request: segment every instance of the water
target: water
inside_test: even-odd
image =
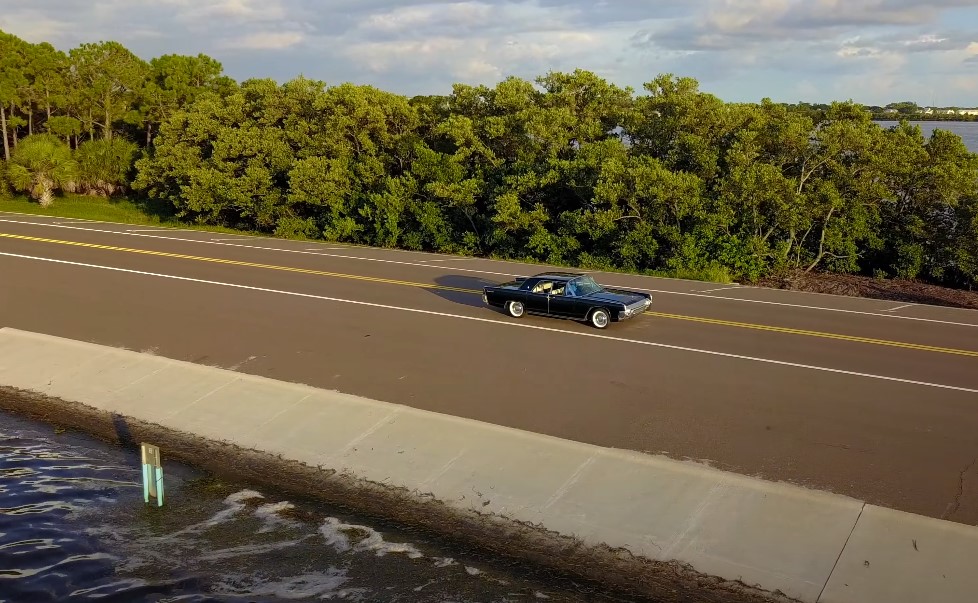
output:
[[[911,123],[919,126],[925,138],[929,137],[934,129],[943,129],[954,133],[961,137],[967,148],[972,152],[978,153],[978,122],[933,121],[913,121]],[[882,127],[887,128],[899,124],[895,121],[883,121],[881,120],[876,122]]]
[[[143,503],[139,459],[136,453],[84,436],[0,413],[0,603],[63,601],[148,602],[341,601],[461,603],[519,601],[586,602],[623,601],[581,587],[413,534],[350,517],[313,502],[294,502],[244,484],[228,483],[188,467],[164,461],[166,497],[163,509]]]

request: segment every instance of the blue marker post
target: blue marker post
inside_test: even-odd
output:
[[[149,503],[150,497],[156,498],[159,507],[163,507],[163,472],[161,464],[161,457],[159,448],[154,445],[146,443],[141,443],[141,451],[144,497],[144,502]]]

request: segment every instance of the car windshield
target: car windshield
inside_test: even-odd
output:
[[[601,291],[602,287],[595,282],[590,276],[583,276],[573,280],[568,283],[568,295],[585,296]]]

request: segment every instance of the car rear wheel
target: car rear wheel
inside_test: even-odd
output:
[[[589,320],[593,326],[599,329],[603,329],[607,327],[610,322],[610,316],[606,310],[598,308],[592,311]]]
[[[524,306],[521,302],[517,301],[508,301],[507,304],[507,312],[512,316],[518,318],[522,316],[525,312]]]

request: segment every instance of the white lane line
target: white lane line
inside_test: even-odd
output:
[[[706,293],[724,291],[738,289],[743,288],[739,286],[728,286],[714,289],[694,291],[694,292],[699,293]]]
[[[73,226],[20,221],[0,218],[0,223],[7,223],[65,229],[128,236],[141,237],[171,241],[206,244],[265,251],[270,251],[381,263],[429,268],[444,269],[444,265],[432,264],[432,259],[425,262],[412,262],[308,251],[297,249],[277,248],[226,242],[218,242],[201,239],[189,239],[132,232],[125,232]],[[852,310],[773,301],[737,298],[699,293],[674,291],[610,284],[608,286],[660,294],[703,298],[708,299],[768,305],[810,310],[879,317],[891,319],[940,324],[963,327],[978,328],[978,323],[966,323],[919,317],[896,315],[888,313]],[[505,277],[509,279],[520,275],[516,273],[506,273],[468,268],[452,268],[453,271]],[[339,248],[345,251],[349,248]]]
[[[124,233],[120,233],[118,234],[132,233],[140,233],[155,232],[159,232],[160,229],[126,229]],[[204,234],[211,234],[204,231],[196,231],[189,229],[181,229],[180,232],[204,232]],[[117,231],[106,231],[109,232],[119,232]]]
[[[884,312],[892,312],[914,306],[916,304],[905,304],[907,305],[902,305],[895,308],[884,310]]]
[[[590,338],[707,355],[788,367],[885,381],[911,385],[978,394],[978,389],[906,379],[839,369],[715,351],[592,333],[572,331],[548,327],[412,308],[304,293],[259,287],[166,274],[143,271],[5,252],[0,252],[2,256],[97,269],[205,284],[348,304],[464,320]]]

